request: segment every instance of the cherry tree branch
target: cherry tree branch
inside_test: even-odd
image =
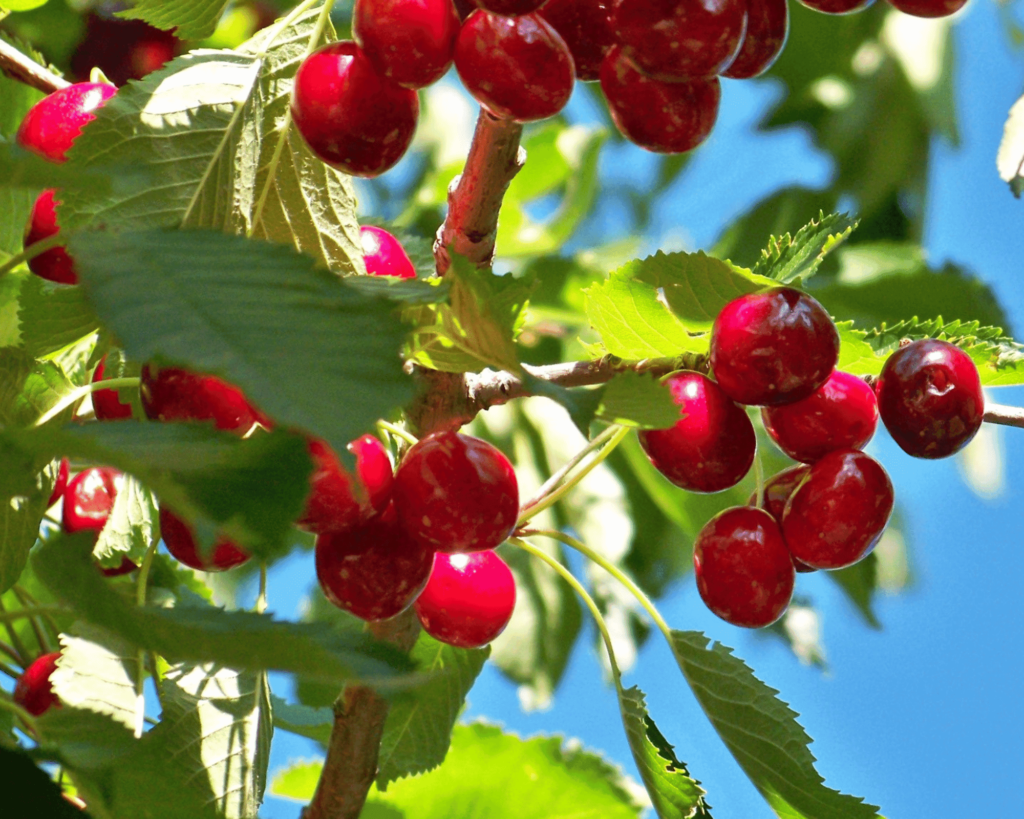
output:
[[[12,78],[48,94],[69,86],[69,82],[61,78],[19,51],[4,40],[0,38],[0,71]]]
[[[984,417],[984,422],[993,424],[1024,428],[1024,408],[1015,407],[996,404],[990,404],[986,406]]]

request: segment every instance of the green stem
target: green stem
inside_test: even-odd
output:
[[[66,613],[66,610],[55,607],[47,607],[41,606],[27,607],[13,611],[7,611],[4,607],[2,602],[0,602],[0,622],[8,623],[26,617],[39,615],[56,614],[61,614]],[[12,642],[19,653],[24,646],[19,647],[19,641],[12,637]]]
[[[12,679],[17,680],[21,676],[21,672],[1,661],[0,662],[0,672],[4,673]]]
[[[0,709],[9,711],[19,717],[27,728],[30,733],[34,736],[38,736],[36,720],[30,713],[16,703],[3,697],[0,697]]]
[[[13,256],[0,266],[0,277],[13,270],[21,264],[30,260],[55,247],[61,246],[64,242],[63,236],[59,232],[52,236],[34,243],[27,248],[22,252]]]
[[[8,612],[0,598],[0,616],[10,639],[11,645],[18,655],[20,659],[19,663],[23,668],[28,666],[30,656],[24,644],[11,624],[13,620],[21,619],[24,615],[24,609],[16,612]]]
[[[58,644],[60,630],[51,612],[42,608],[38,613],[43,619],[47,625],[54,645]],[[35,597],[21,586],[14,587],[16,593],[20,599],[24,598],[26,605],[34,607],[39,607],[39,602]],[[56,526],[60,527],[62,524],[58,521]]]
[[[141,381],[138,377],[110,379],[85,385],[68,394],[36,421],[34,426],[38,427],[42,426],[70,406],[76,403],[94,391],[101,389],[116,389],[138,387]]]
[[[146,651],[138,648],[136,660],[137,664],[135,686],[136,705],[134,733],[136,738],[141,738],[144,732],[145,718],[145,706],[144,683],[146,675]],[[144,556],[137,580],[136,597],[136,602],[139,607],[145,606],[147,592],[148,578],[159,542],[157,538],[153,538]]]
[[[754,466],[756,485],[756,491],[755,506],[763,509],[765,492],[764,471],[760,456],[760,452],[755,452]]]
[[[48,637],[44,632],[39,621],[38,616],[34,615],[28,618],[40,649],[41,653],[49,653],[53,651],[53,647]],[[28,605],[28,601],[19,587],[15,586],[12,590],[15,594],[23,607]]]
[[[21,659],[13,647],[4,642],[0,642],[0,652],[6,655],[10,659],[19,665],[21,665]]]
[[[261,561],[260,569],[259,591],[255,606],[255,611],[259,614],[265,613],[267,606],[267,564]]]
[[[377,421],[377,427],[405,441],[410,445],[414,445],[418,443],[418,439],[409,432],[398,426],[381,419]]]

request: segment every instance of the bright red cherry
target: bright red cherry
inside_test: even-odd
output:
[[[692,79],[719,74],[730,65],[740,49],[747,22],[747,0],[615,0],[615,23],[621,42],[634,62],[650,77],[666,81]]]
[[[314,463],[314,470],[310,478],[311,489],[302,517],[297,521],[297,525],[316,534],[350,528],[366,520],[376,512],[383,511],[391,498],[393,475],[392,465],[385,449],[377,438],[366,435],[349,444],[348,448],[356,457],[356,480],[347,472],[334,452],[323,440],[309,439],[308,449]]]
[[[453,432],[443,432],[429,435],[410,448],[395,474],[394,501],[400,523],[410,536],[432,549],[447,553],[471,552],[495,548],[510,535],[515,526],[519,509],[518,485],[512,465],[502,452],[483,440]]]
[[[765,484],[762,508],[774,517],[777,523],[781,526],[785,506],[790,496],[809,471],[809,466],[799,465],[782,471],[774,476]],[[793,559],[795,570],[800,573],[809,573],[817,570],[797,560]],[[756,490],[748,501],[748,506],[756,506]]]
[[[572,57],[565,42],[553,27],[537,14],[509,17],[478,10],[468,18],[461,29],[456,45],[455,65],[464,86],[478,102],[496,116],[524,122],[540,120],[553,116],[563,109],[572,93],[575,76]]]
[[[367,57],[381,75],[403,86],[414,89],[425,87],[439,80],[447,71],[453,60],[455,42],[461,24],[452,0],[359,0],[355,4],[352,22],[353,35]]]
[[[767,71],[782,52],[788,36],[789,25],[788,0],[750,0],[748,11],[748,24],[739,53],[722,75],[734,79],[746,79],[758,76]]]
[[[218,537],[205,556],[200,555],[193,531],[188,524],[165,507],[161,506],[159,516],[162,538],[169,552],[181,563],[193,569],[210,572],[225,571],[245,563],[251,556],[233,542],[223,537]]]
[[[932,339],[914,341],[899,349],[888,358],[875,385],[881,417],[889,433],[903,450],[912,456],[933,459],[946,457],[957,452],[970,442],[982,424],[984,411],[984,398],[977,368],[966,352],[948,342]]]
[[[117,90],[114,86],[103,83],[84,82],[72,85],[54,92],[43,99],[29,110],[22,122],[17,133],[17,143],[50,161],[60,163],[65,161],[67,152],[85,125],[95,118],[95,110],[103,105]]]
[[[132,418],[132,409],[131,404],[121,402],[116,389],[100,389],[92,392],[91,397],[96,418],[100,420],[117,420]],[[92,379],[92,383],[97,383],[104,380],[104,374],[106,358],[105,356],[97,366]]]
[[[475,5],[479,8],[492,13],[511,17],[530,14],[545,5],[546,0],[474,0]]]
[[[728,303],[714,321],[710,343],[710,361],[716,379],[724,391],[738,403],[771,406],[797,401],[810,395],[828,379],[838,359],[839,336],[830,316],[815,299],[792,288],[783,287],[743,296]]]
[[[746,412],[736,404],[710,379],[698,372],[680,372],[669,377],[665,383],[680,411],[680,420],[668,429],[638,431],[638,437],[641,445],[656,468],[677,486],[690,491],[709,493],[721,491],[737,484],[749,471],[755,455],[756,439],[752,423]]]
[[[123,476],[120,471],[107,467],[92,467],[81,472],[69,481],[65,490],[62,514],[62,523],[64,531],[69,534],[81,531],[101,531],[105,525],[117,494],[123,482]]]
[[[361,236],[361,244],[368,274],[378,276],[391,276],[405,279],[417,277],[415,267],[399,241],[389,231],[373,226],[362,226],[360,230]]]
[[[696,147],[707,139],[717,119],[721,93],[719,80],[715,77],[676,82],[662,82],[647,76],[628,58],[620,46],[615,45],[609,50],[601,67],[600,81],[612,118],[620,132],[632,142],[652,152],[665,153],[683,153]]]
[[[425,588],[414,604],[417,615],[425,631],[439,641],[462,648],[479,648],[491,642],[500,635],[507,625],[513,613],[516,597],[514,577],[508,565],[492,550],[467,554],[451,555],[440,553],[435,555],[432,573]]]
[[[57,667],[60,652],[53,652],[39,657],[29,665],[17,680],[13,694],[14,701],[33,716],[40,716],[53,706],[60,707],[59,699],[52,689],[51,678]]]
[[[811,466],[808,474],[789,497],[782,519],[782,530],[785,541],[794,558],[818,569],[839,569],[856,563],[868,554],[881,536],[893,509],[894,493],[890,479],[881,465],[867,454],[857,450],[839,450],[829,453]]]
[[[560,34],[565,41],[573,58],[577,79],[584,81],[598,81],[602,62],[609,49],[618,42],[613,20],[612,0],[548,0],[538,13]]]
[[[317,536],[315,550],[316,573],[325,596],[336,606],[364,620],[377,621],[391,618],[408,608],[422,591],[430,576],[434,553],[432,549],[408,536],[397,523],[393,503],[383,513],[352,529]]]
[[[291,106],[295,124],[312,151],[325,162],[351,175],[363,177],[374,177],[393,167],[405,153],[414,135],[419,113],[419,102],[415,91],[398,85],[379,74],[359,47],[350,40],[324,46],[303,60],[296,74]]]
[[[59,230],[55,209],[58,203],[55,199],[55,189],[47,189],[42,192],[34,204],[26,230],[23,247],[27,249],[34,244],[57,234]],[[32,258],[28,262],[29,269],[36,275],[49,281],[62,284],[77,284],[78,280],[73,262],[64,247],[58,246],[45,251]]]
[[[47,507],[51,507],[64,495],[68,481],[70,464],[68,458],[62,458],[59,464],[54,486],[49,499],[47,503]]]
[[[766,431],[788,456],[798,461],[813,463],[830,451],[838,449],[862,449],[870,440],[877,426],[878,408],[874,392],[862,378],[836,370],[831,374],[826,382],[808,397],[790,404],[763,408],[761,412]]]
[[[889,0],[890,4],[898,10],[906,14],[924,18],[938,18],[951,15],[958,11],[966,4],[967,0]]]
[[[795,583],[795,572],[792,560],[775,519],[764,510],[750,507],[732,507],[716,515],[701,530],[694,544],[694,564],[698,592],[711,611],[731,624],[751,628],[760,628],[775,622],[785,611],[791,599]]]
[[[148,365],[142,367],[140,391],[142,407],[148,418],[167,422],[188,421],[198,422],[213,421],[218,429],[244,434],[258,422],[266,426],[270,422],[251,405],[240,390],[213,376],[196,374],[179,368],[169,367],[156,370]]]
[[[864,10],[873,4],[874,0],[798,0],[801,4],[816,11],[827,14],[834,15],[844,15],[859,12]]]

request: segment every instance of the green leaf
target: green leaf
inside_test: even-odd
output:
[[[878,587],[878,576],[877,555],[873,552],[865,558],[852,566],[840,570],[826,572],[825,575],[839,587],[850,601],[867,624],[873,629],[881,629],[881,625],[874,612],[872,603],[874,594]]]
[[[112,507],[94,548],[93,555],[101,567],[110,568],[119,566],[126,557],[137,565],[141,564],[149,545],[159,539],[158,504],[155,495],[130,475],[126,475],[118,490]]]
[[[122,158],[112,162],[106,156],[96,158],[88,167],[75,163],[53,163],[18,145],[0,140],[0,188],[29,194],[31,204],[42,189],[56,187],[61,189],[60,202],[64,202],[81,191],[90,191],[91,195],[116,198],[144,188],[153,182],[151,171],[136,160]],[[71,228],[62,221],[61,225],[66,229]]]
[[[997,167],[1001,178],[1008,183],[1014,195],[1019,199],[1024,188],[1024,97],[1020,97],[1011,109],[1004,127],[1004,131],[997,158]]]
[[[819,217],[803,227],[793,237],[788,233],[770,237],[768,245],[752,271],[781,283],[797,283],[813,276],[826,256],[846,240],[858,224],[858,220],[845,214],[834,213],[827,215],[820,211]]]
[[[31,425],[73,391],[73,386],[55,363],[35,361],[30,354],[20,351],[11,351],[0,357],[0,426],[13,427],[22,427]],[[71,408],[67,408],[59,417],[65,421],[71,419]]]
[[[26,566],[31,548],[37,540],[41,522],[48,505],[48,500],[54,486],[58,465],[55,461],[31,478],[28,494],[7,496],[0,492],[0,594],[11,588],[18,580]],[[11,461],[4,461],[4,469],[17,470],[17,465]]]
[[[815,759],[809,749],[810,738],[796,720],[798,715],[777,696],[778,692],[761,682],[746,664],[721,643],[709,647],[710,639],[698,632],[672,631],[672,645],[677,662],[709,719],[737,761],[774,811],[787,819],[874,819],[879,816],[878,809],[859,798],[842,794],[827,787],[814,766]]]
[[[648,375],[634,372],[626,372],[616,376],[605,385],[597,411],[598,417],[611,423],[650,429],[664,429],[672,426],[680,419],[680,410],[667,387],[658,380]]]
[[[443,762],[448,751],[451,732],[462,709],[467,695],[490,653],[490,648],[468,650],[451,647],[437,641],[422,632],[410,655],[420,670],[432,674],[432,679],[422,687],[409,692],[394,703],[388,714],[381,743],[376,784],[382,792],[390,783],[403,777],[432,770]]]
[[[326,748],[329,740],[334,720],[334,711],[328,707],[312,707],[300,704],[293,704],[272,695],[271,700],[274,725],[275,729],[287,731],[317,741]]]
[[[66,765],[77,770],[95,772],[111,767],[128,754],[132,753],[136,745],[132,731],[121,722],[95,710],[76,709],[69,705],[59,708],[50,708],[38,721],[40,732],[40,748],[49,755],[55,755]]]
[[[118,17],[143,20],[156,27],[166,30],[173,30],[177,37],[187,40],[199,40],[211,36],[216,29],[218,21],[228,5],[228,0],[170,0],[136,0],[132,6],[117,13]]]
[[[321,761],[292,763],[286,768],[277,772],[270,786],[270,793],[277,797],[308,803],[313,797],[323,766]]]
[[[345,453],[348,442],[370,430],[378,418],[387,416],[413,396],[412,382],[403,372],[399,352],[407,332],[388,301],[365,296],[315,266],[313,261],[286,247],[205,231],[149,231],[140,233],[88,233],[75,236],[70,245],[90,301],[131,359],[144,362],[155,357],[226,378],[278,424],[297,427],[327,440],[338,453]]]
[[[70,164],[88,168],[112,155],[153,170],[153,179],[111,196],[85,187],[67,191],[58,215],[65,229],[74,230],[90,224],[143,230],[155,227],[211,228],[293,246],[340,273],[360,272],[364,269],[355,214],[355,199],[350,179],[312,155],[291,121],[289,105],[295,71],[306,53],[334,39],[330,24],[316,34],[320,7],[304,10],[289,26],[270,25],[235,52],[197,50],[124,87],[98,113],[70,150]]]
[[[13,139],[25,115],[44,95],[40,90],[0,73],[0,137]],[[35,61],[45,65],[47,61],[40,53],[24,42],[13,37],[5,31],[0,33],[0,39]],[[0,224],[2,224],[6,214],[4,210],[0,208]],[[9,2],[4,2],[4,8],[14,10]],[[0,202],[4,201],[0,193]],[[5,246],[0,242],[0,249]],[[24,220],[20,228],[24,228]],[[18,237],[20,245],[21,233]]]
[[[99,320],[87,301],[82,288],[57,285],[30,274],[26,274],[20,293],[18,318],[21,330],[21,343],[28,354],[38,358],[44,358],[95,332],[99,325]]]
[[[31,191],[4,188],[0,188],[0,264],[22,252],[24,244],[24,233],[36,198]],[[0,326],[6,334],[9,319],[0,314]],[[9,279],[11,274],[7,274],[5,278]]]

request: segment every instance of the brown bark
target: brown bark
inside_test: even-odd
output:
[[[12,78],[48,94],[60,89],[67,87],[71,84],[50,71],[45,67],[37,63],[0,38],[0,71]]]

